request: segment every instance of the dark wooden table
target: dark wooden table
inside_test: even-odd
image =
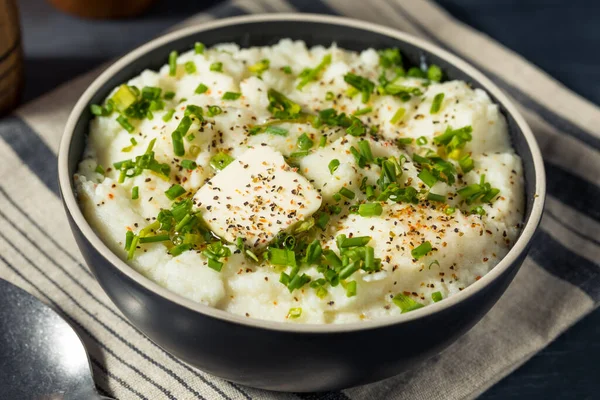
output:
[[[457,18],[494,38],[522,55],[576,92],[600,105],[600,0],[439,0],[438,2]],[[42,0],[20,0],[25,54],[25,100],[32,99],[60,84],[148,40],[171,26],[219,0],[189,1],[159,1],[144,17],[123,21],[92,21],[75,19],[57,12]],[[599,399],[600,378],[600,308],[569,330],[543,351],[483,395],[482,399]]]

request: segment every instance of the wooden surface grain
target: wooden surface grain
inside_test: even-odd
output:
[[[23,64],[21,46],[20,23],[16,4],[14,0],[0,0],[0,116],[14,108],[19,101],[22,88],[23,70]]]

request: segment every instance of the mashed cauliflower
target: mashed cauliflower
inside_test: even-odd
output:
[[[437,66],[425,71],[403,65],[398,50],[351,52],[333,46],[308,48],[302,41],[283,40],[274,46],[243,49],[229,43],[206,49],[200,44],[185,54],[172,53],[168,63],[158,71],[147,70],[113,91],[104,104],[91,106],[94,114],[85,153],[75,178],[80,203],[86,217],[105,243],[134,269],[168,289],[195,301],[250,318],[306,323],[342,323],[383,318],[419,308],[454,295],[490,271],[508,251],[519,234],[524,208],[522,162],[511,146],[505,119],[486,93],[461,81],[444,81]]]

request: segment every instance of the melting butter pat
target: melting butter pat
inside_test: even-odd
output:
[[[299,174],[287,164],[281,154],[267,145],[249,149],[216,175],[194,194],[194,204],[202,213],[202,218],[211,230],[227,241],[235,243],[238,237],[242,237],[248,247],[257,249],[265,246],[282,231],[288,231],[317,211],[321,205],[321,196],[308,180]]]

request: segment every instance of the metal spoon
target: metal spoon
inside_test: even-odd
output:
[[[0,379],[1,397],[5,399],[102,400],[111,400],[100,395],[96,391],[89,360],[83,343],[73,328],[52,309],[25,291],[0,278]]]

